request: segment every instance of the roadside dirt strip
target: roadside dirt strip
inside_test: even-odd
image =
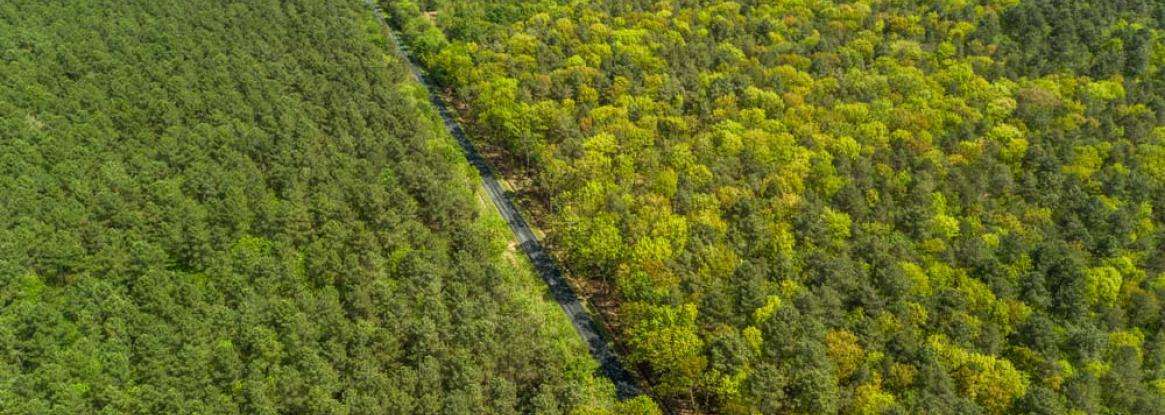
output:
[[[582,306],[577,295],[564,278],[560,268],[546,252],[534,233],[511,199],[507,196],[489,165],[480,155],[459,124],[455,121],[441,98],[435,93],[437,89],[419,66],[414,62],[407,46],[399,39],[395,30],[388,25],[384,15],[376,3],[371,0],[365,0],[376,15],[378,21],[384,24],[402,60],[407,62],[413,76],[427,88],[430,100],[439,113],[449,133],[458,141],[467,159],[477,170],[482,178],[483,186],[491,201],[508,224],[518,244],[534,265],[537,272],[549,287],[551,293],[570,319],[575,329],[587,344],[593,358],[597,360],[604,375],[614,383],[618,398],[625,399],[642,394],[634,380],[615,354],[610,342],[602,336],[599,327]]]

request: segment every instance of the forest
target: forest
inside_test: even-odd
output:
[[[7,0],[0,2],[0,414],[557,414],[658,413],[647,397],[620,403],[562,312],[521,256],[514,254],[506,224],[481,196],[479,179],[445,131],[425,93],[393,55],[384,28],[360,0],[177,0],[77,1]]]
[[[481,146],[489,147],[562,262],[617,338],[620,348],[662,406],[677,412],[739,414],[1165,414],[1165,46],[1165,2],[1143,0],[382,0],[393,22]]]

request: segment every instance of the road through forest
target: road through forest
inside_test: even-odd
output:
[[[384,15],[374,0],[364,0],[372,9],[376,17],[385,27],[401,59],[406,63],[414,77],[427,88],[430,100],[439,113],[449,133],[458,141],[467,159],[478,171],[482,179],[484,188],[493,204],[508,224],[518,244],[534,265],[536,271],[548,286],[553,296],[571,320],[573,326],[586,343],[593,358],[597,360],[604,375],[614,383],[618,398],[624,399],[636,396],[641,393],[629,373],[622,365],[609,342],[602,335],[597,324],[584,309],[577,295],[564,278],[560,268],[546,252],[528,224],[498,182],[493,171],[466,136],[459,123],[455,121],[442,100],[436,93],[437,89],[419,66],[414,62],[407,46],[399,39],[395,30],[388,25]]]

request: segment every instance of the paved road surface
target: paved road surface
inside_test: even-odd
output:
[[[448,131],[456,138],[470,163],[478,170],[483,181],[483,187],[501,215],[507,222],[521,248],[531,260],[538,273],[548,286],[555,299],[570,318],[573,325],[578,333],[588,345],[591,355],[599,362],[602,373],[615,384],[618,397],[624,399],[636,396],[641,393],[629,373],[621,364],[607,341],[601,336],[596,323],[586,312],[573,290],[563,277],[561,270],[547,253],[513,203],[500,186],[492,170],[465,135],[460,125],[453,119],[440,97],[435,94],[436,89],[425,74],[412,60],[407,47],[398,38],[395,30],[388,26],[380,9],[372,0],[364,0],[373,10],[378,20],[385,25],[396,48],[404,56],[400,56],[408,65],[414,77],[427,87],[431,101],[438,110]]]

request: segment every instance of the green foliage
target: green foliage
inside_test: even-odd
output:
[[[612,384],[593,375],[598,368],[546,289],[507,246],[509,233],[501,219],[483,203],[474,174],[403,65],[387,55],[385,33],[361,1],[12,1],[0,4],[0,178],[0,414],[166,413],[329,414],[406,413],[565,413],[585,407],[614,408],[615,413],[659,413],[643,398],[617,408]],[[444,50],[445,42],[424,38],[428,50]]]
[[[532,180],[531,199],[542,200],[550,239],[576,277],[598,281],[616,308],[613,319],[622,343],[645,366],[659,396],[676,408],[728,413],[1163,413],[1157,382],[1165,368],[1158,339],[1164,338],[1162,228],[1165,217],[1165,100],[1163,2],[1150,0],[756,1],[537,1],[435,0],[422,5],[391,1],[398,25],[420,50],[447,43],[436,58],[420,57],[462,105],[476,137],[506,152],[511,170]],[[1141,332],[1142,344],[1110,334]]]
[[[657,404],[645,395],[641,395],[634,398],[609,405],[603,406],[586,406],[575,410],[570,413],[572,415],[663,415]]]
[[[1001,413],[1011,406],[1012,401],[1026,392],[1029,381],[1006,360],[996,358],[992,356],[969,352],[950,344],[941,336],[933,336],[929,341],[929,346],[937,354],[942,365],[949,371],[964,395],[980,404],[990,413]]]
[[[627,330],[628,342],[636,351],[631,357],[632,361],[649,363],[660,372],[659,387],[665,394],[690,393],[696,385],[696,381],[706,365],[705,359],[702,355],[703,342],[697,334],[695,325],[697,309],[693,304],[677,308],[665,306],[646,305],[640,306],[633,304],[628,306],[632,313],[638,314],[634,320],[637,325]]]

